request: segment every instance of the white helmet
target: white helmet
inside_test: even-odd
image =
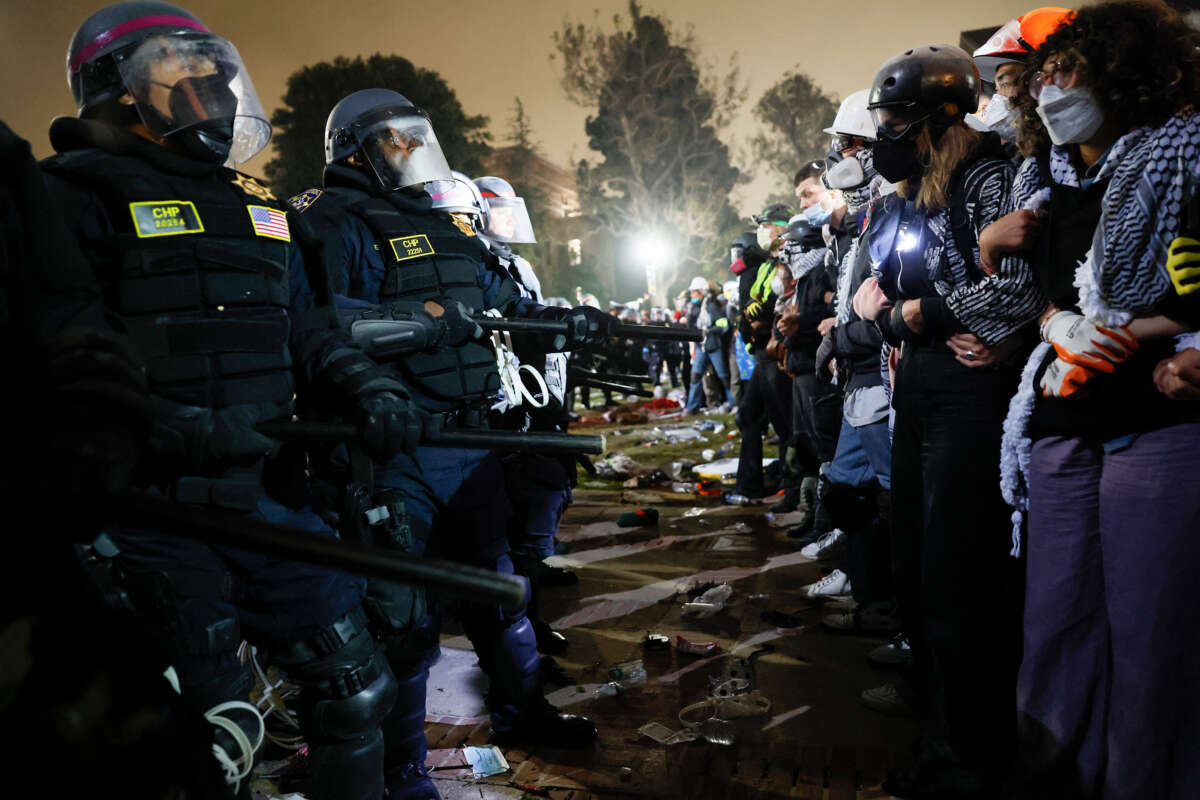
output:
[[[832,135],[844,135],[874,141],[876,134],[876,128],[868,109],[869,89],[864,89],[853,93],[846,97],[840,105],[832,125],[824,130],[824,133]]]
[[[689,285],[688,290],[691,291],[708,291],[709,287],[708,281],[702,277],[698,276],[693,278]]]

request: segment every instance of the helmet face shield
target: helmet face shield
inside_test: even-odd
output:
[[[872,119],[876,127],[878,137],[894,141],[898,141],[915,135],[920,132],[920,127],[930,116],[929,112],[914,103],[902,104],[875,107],[870,109]]]
[[[451,181],[436,181],[425,184],[425,191],[432,199],[434,208],[444,210],[451,213],[460,213],[467,214],[477,220],[482,218],[482,208],[477,189],[473,182],[456,172]]]
[[[487,205],[486,225],[484,234],[490,238],[503,243],[523,243],[532,244],[537,242],[523,198],[514,196],[501,196],[491,192],[484,192],[484,198]]]
[[[271,127],[240,56],[232,43],[211,33],[190,32],[149,37],[132,49],[114,56],[122,82],[148,130],[155,135],[164,138],[186,130],[197,130],[218,139],[232,137],[228,158],[233,163],[245,162],[264,148],[270,140]]]
[[[426,117],[410,107],[406,109],[385,109],[354,124],[355,133],[362,151],[375,173],[382,188],[386,190],[396,190],[438,181],[453,182],[453,176],[430,123]]]

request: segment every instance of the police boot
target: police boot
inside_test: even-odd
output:
[[[514,557],[514,571],[528,580],[529,587],[526,614],[533,626],[538,650],[548,655],[560,655],[568,649],[570,643],[563,635],[553,630],[549,624],[541,618],[540,603],[541,574],[539,567],[541,560],[535,557],[521,558]]]
[[[429,660],[425,658],[410,659],[412,654],[394,652],[399,648],[393,647],[389,649],[390,660],[397,680],[398,690],[396,704],[382,724],[385,745],[384,776],[389,800],[438,800],[439,795],[425,767],[427,744],[424,732],[426,705],[426,686]],[[411,660],[402,660],[405,655]]]
[[[532,624],[522,615],[505,627],[491,626],[491,630],[467,629],[482,667],[491,683],[486,700],[492,719],[491,742],[506,747],[522,744],[538,744],[561,748],[587,747],[593,743],[597,734],[594,724],[585,717],[561,713],[544,698],[539,656]]]

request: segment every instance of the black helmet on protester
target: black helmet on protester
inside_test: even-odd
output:
[[[796,242],[808,249],[824,245],[821,226],[815,226],[802,214],[797,214],[789,220],[786,232],[783,237],[785,241]]]
[[[944,129],[977,109],[979,100],[980,80],[978,70],[971,56],[961,48],[946,44],[933,44],[910,49],[886,62],[877,72],[870,91],[868,106],[877,129],[877,138],[895,141],[916,136],[927,121],[933,128]]]
[[[211,32],[199,19],[185,9],[163,2],[140,0],[107,6],[91,15],[80,25],[69,44],[66,63],[68,83],[82,117],[92,116],[124,96],[152,134],[180,142],[190,154],[206,160],[244,162],[266,146],[272,129],[234,44]]]
[[[325,153],[327,165],[341,161],[361,152],[364,161],[369,164],[381,188],[386,191],[422,186],[433,181],[454,181],[453,176],[427,115],[400,93],[386,89],[366,89],[348,95],[335,105],[328,116],[325,132]]]

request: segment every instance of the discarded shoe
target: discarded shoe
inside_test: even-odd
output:
[[[895,683],[887,683],[880,686],[865,690],[860,695],[860,699],[863,705],[871,710],[891,716],[910,717],[917,717],[916,711],[912,703],[906,699]]]
[[[839,569],[835,569],[823,578],[804,587],[805,595],[810,598],[830,597],[849,594],[851,590],[850,581],[848,575]]]
[[[800,550],[801,555],[813,559],[833,559],[840,555],[844,550],[847,544],[844,532],[840,529],[835,528],[822,536],[814,542]]]
[[[906,635],[902,632],[896,635],[887,643],[871,650],[867,655],[867,661],[876,666],[890,668],[904,667],[912,663],[913,657],[911,647]]]
[[[536,744],[559,748],[579,748],[592,746],[597,736],[597,731],[593,722],[585,717],[562,713],[546,700],[541,707],[526,716],[516,725],[505,730],[498,730],[493,726],[489,742],[502,747],[510,747],[518,745]]]

